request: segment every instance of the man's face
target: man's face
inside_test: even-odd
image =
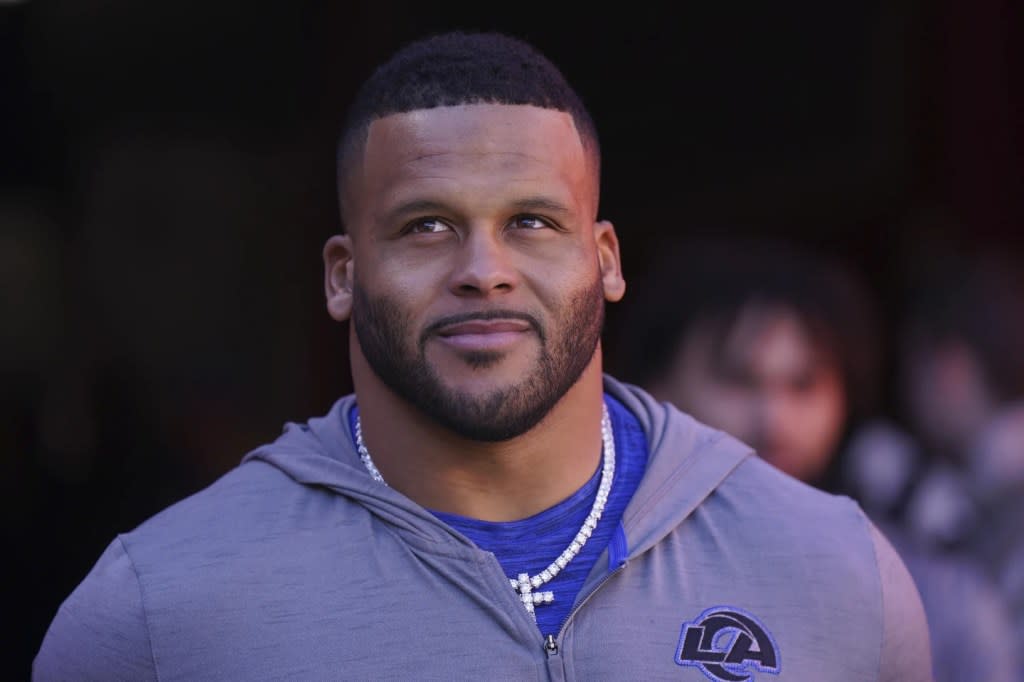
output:
[[[422,412],[465,437],[488,441],[505,440],[529,430],[558,402],[595,358],[603,322],[604,300],[621,296],[617,242],[610,224],[595,222],[596,177],[569,115],[529,106],[465,105],[391,115],[371,123],[361,167],[355,169],[347,186],[353,345],[353,371],[358,383],[361,367],[368,367],[367,381],[377,381]]]
[[[845,423],[847,408],[841,373],[832,360],[819,353],[798,316],[786,308],[752,304],[743,308],[725,338],[721,340],[710,324],[697,324],[684,340],[674,367],[658,392],[698,419],[737,437],[755,448],[762,457],[790,475],[812,483],[822,475],[835,453]]]

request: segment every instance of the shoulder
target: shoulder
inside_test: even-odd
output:
[[[249,567],[253,570],[282,559],[280,555],[301,551],[303,540],[314,534],[324,534],[341,524],[351,523],[352,517],[365,518],[367,512],[349,497],[326,485],[317,485],[298,480],[278,466],[260,459],[248,459],[205,488],[163,510],[119,538],[131,558],[143,583],[185,580],[196,571],[208,573],[218,567],[233,571]]]
[[[155,668],[141,588],[134,566],[119,537],[107,549],[87,576],[62,604],[50,625],[33,663],[32,679],[37,680],[76,679],[124,679],[143,680],[156,678]]]
[[[858,641],[866,660],[877,660],[877,680],[930,682],[932,669],[928,626],[919,591],[904,561],[887,538],[853,499],[824,492],[794,479],[755,456],[742,461],[705,502],[704,509],[711,526],[729,534],[729,551],[740,552],[748,574],[754,574],[763,586],[802,604],[800,613],[807,622],[829,630],[833,638]]]
[[[890,681],[932,680],[929,632],[920,594],[906,564],[882,531],[869,518],[855,501],[845,496],[827,493],[790,477],[759,458],[753,456],[740,463],[707,500],[707,512],[728,525],[734,541],[743,543],[767,582],[795,598],[828,607],[816,622],[829,623],[864,642],[877,641],[878,679]]]
[[[219,528],[239,528],[238,517],[254,515],[261,506],[267,506],[267,492],[279,486],[283,474],[265,464],[256,462],[237,467],[206,488],[166,508],[127,533],[121,534],[112,541],[85,577],[63,602],[52,620],[33,665],[33,679],[148,679],[154,676],[147,603],[151,586],[145,566],[150,556],[162,556],[166,565],[175,565],[197,548],[207,548],[221,536]]]
[[[787,517],[801,522],[811,514],[819,518],[818,523],[802,529],[807,532],[814,532],[817,527],[826,528],[829,523],[843,523],[858,528],[865,536],[871,524],[863,510],[857,502],[848,496],[830,493],[803,482],[781,471],[757,456],[753,456],[740,463],[721,487],[720,494],[746,500],[748,505],[759,514],[783,517],[773,519],[774,523],[784,522]]]
[[[253,461],[236,466],[205,487],[161,510],[131,530],[121,534],[118,539],[128,553],[134,557],[147,548],[158,546],[186,547],[213,541],[223,534],[237,537],[273,518],[274,509],[284,502],[290,489],[298,487],[290,483],[286,474],[263,462]]]
[[[101,594],[128,582],[138,583],[144,591],[155,588],[155,594],[163,594],[162,587],[173,584],[176,593],[197,582],[189,577],[218,565],[235,566],[269,560],[267,553],[293,542],[301,530],[314,522],[309,519],[333,518],[322,513],[327,505],[333,510],[350,505],[347,498],[329,493],[326,489],[297,483],[287,473],[264,461],[253,459],[236,466],[206,487],[172,504],[116,538],[76,590],[82,594]]]
[[[847,496],[828,493],[800,481],[780,471],[757,456],[753,456],[741,461],[706,500],[707,511],[721,518],[727,518],[737,535],[770,549],[787,552],[792,560],[813,563],[851,578],[856,573],[861,576],[859,583],[865,586],[878,582],[877,530],[857,502]]]

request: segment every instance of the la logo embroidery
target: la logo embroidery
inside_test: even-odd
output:
[[[716,682],[741,682],[754,679],[754,671],[777,675],[781,670],[778,648],[765,627],[752,615],[731,606],[717,606],[705,610],[698,618],[683,625],[675,660],[678,665],[697,667],[710,679]]]

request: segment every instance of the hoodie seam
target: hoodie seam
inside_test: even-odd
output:
[[[882,573],[882,568],[877,546],[867,519],[863,513],[857,513],[858,521],[868,537],[876,569],[878,602],[880,607],[880,619],[881,625],[879,629],[881,634],[878,641],[878,647],[876,679],[882,679],[883,656],[885,648],[884,644],[888,635],[886,631],[888,624],[886,616],[886,604],[885,579]]]
[[[156,660],[150,621],[146,605],[146,595],[135,563],[131,555],[122,535],[118,535],[117,539],[131,568],[139,592],[140,608],[145,628],[145,632],[153,668],[154,677],[158,682],[161,678]]]
[[[699,449],[694,450],[688,458],[672,471],[671,475],[666,477],[660,485],[652,491],[630,516],[629,522],[623,525],[628,530],[636,526],[638,520],[646,514],[650,508],[658,504],[680,477],[684,476],[695,465],[697,458],[723,439],[725,434],[719,431],[714,433]],[[721,481],[728,477],[736,467],[748,457],[750,453],[744,453],[717,483],[704,494],[696,504],[705,499],[717,488]],[[658,444],[652,449],[652,453],[662,448],[665,438],[664,430],[659,437]]]

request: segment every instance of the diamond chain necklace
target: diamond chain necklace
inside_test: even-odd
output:
[[[603,446],[603,462],[599,487],[590,511],[583,524],[572,541],[558,557],[546,568],[532,577],[527,573],[521,573],[515,578],[509,578],[509,582],[519,597],[527,612],[536,620],[535,606],[549,604],[554,601],[553,591],[536,591],[563,570],[579,553],[594,531],[603,513],[613,483],[615,466],[615,447],[612,428],[607,406],[602,403],[602,417],[601,426]],[[360,419],[357,415],[355,426],[355,437],[357,450],[363,463],[373,479],[380,484],[387,485],[372,459],[363,439]]]

